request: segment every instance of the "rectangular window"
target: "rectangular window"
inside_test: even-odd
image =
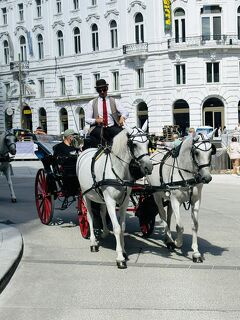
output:
[[[181,85],[186,84],[186,71],[185,64],[179,64],[175,66],[176,68],[176,83],[177,85]]]
[[[208,17],[203,17],[202,20],[202,40],[205,41],[210,40],[210,18]]]
[[[60,94],[61,96],[65,96],[66,94],[65,79],[63,76],[61,79],[60,77]]]
[[[80,9],[79,8],[79,0],[73,0],[73,4],[74,10]]]
[[[10,83],[5,83],[5,94],[7,96],[5,96],[7,100],[9,97],[10,87]]]
[[[137,88],[143,88],[144,86],[144,72],[143,68],[140,68],[136,70],[137,72]]]
[[[82,89],[82,75],[78,75],[76,76],[77,84],[77,94],[82,94],[83,90]]]
[[[97,0],[91,0],[91,2],[92,6],[98,5],[97,4]]]
[[[44,97],[45,95],[45,88],[44,81],[45,80],[41,79],[39,81],[39,95],[40,97]]]
[[[24,16],[23,3],[19,3],[21,4],[18,4],[19,18],[20,21],[23,21],[24,20]]]
[[[36,8],[37,16],[38,18],[42,17],[42,0],[36,0]]]
[[[96,81],[100,79],[100,73],[95,73],[94,76],[94,80],[96,84]]]
[[[208,63],[206,64],[207,68],[206,70],[207,72],[207,83],[214,83],[219,82],[219,62],[216,62],[212,63]]]
[[[119,89],[119,73],[118,71],[114,71],[113,74],[113,89],[114,91],[118,91]]]
[[[220,40],[221,38],[221,17],[213,17],[213,40]]]
[[[7,23],[7,12],[6,8],[2,8],[2,15],[3,25],[6,25]]]
[[[61,0],[56,0],[56,5],[57,13],[61,13],[62,11],[62,4]]]

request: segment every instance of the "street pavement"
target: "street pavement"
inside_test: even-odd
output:
[[[239,199],[237,191],[240,186],[240,176],[226,174],[224,175],[213,175],[213,181],[204,188],[204,201],[201,208],[201,248],[204,253],[204,264],[192,264],[191,255],[185,248],[182,252],[169,253],[162,244],[157,243],[159,238],[154,235],[148,240],[141,239],[140,249],[137,247],[140,239],[130,232],[126,238],[126,245],[130,258],[127,270],[117,270],[114,261],[114,251],[109,249],[115,246],[113,236],[105,240],[100,253],[95,255],[89,252],[88,245],[73,241],[79,236],[70,228],[55,231],[60,235],[57,239],[44,237],[45,227],[41,231],[41,236],[44,240],[51,254],[47,256],[40,246],[38,251],[29,256],[29,248],[24,260],[22,269],[29,278],[27,285],[35,281],[34,299],[29,295],[33,294],[32,290],[26,290],[21,300],[21,294],[24,290],[24,285],[19,290],[19,298],[25,306],[29,300],[33,306],[25,309],[18,305],[16,310],[20,311],[18,319],[32,319],[30,315],[36,315],[35,319],[92,319],[96,320],[103,319],[159,319],[159,315],[164,319],[186,319],[235,320],[240,319],[239,295],[240,272],[239,234],[240,230],[239,217],[236,213],[239,209]],[[21,259],[24,244],[20,231],[6,220],[0,223],[0,290],[4,289]],[[37,170],[42,167],[41,162],[37,161],[16,161],[12,163],[15,178],[35,177]],[[61,238],[63,231],[68,233],[69,240],[64,246],[72,249],[65,250],[62,258],[55,249]],[[37,268],[35,280],[29,270],[31,265],[41,267],[41,271],[46,277],[40,277]],[[184,239],[190,246],[190,239],[191,229],[186,226]],[[69,272],[61,279],[61,268],[69,266]],[[58,278],[58,286],[50,293],[48,288],[55,286],[54,277]],[[81,282],[82,292],[78,292],[76,278]],[[220,215],[227,206],[229,211],[225,217]],[[67,302],[71,294],[72,309]],[[81,278],[74,277],[81,269]],[[8,315],[7,307],[0,309]],[[46,313],[54,310],[54,317]],[[76,252],[82,252],[76,261]],[[72,247],[75,242],[79,244],[76,248]],[[37,299],[37,291],[42,298]],[[127,287],[123,285],[127,280]],[[15,308],[13,301],[11,308]],[[49,246],[54,243],[53,249]],[[188,220],[186,213],[184,219]]]
[[[22,256],[23,249],[24,245],[23,241],[22,236],[18,229],[12,226],[8,220],[4,221],[0,221],[0,294],[5,287],[13,274]],[[14,177],[22,178],[29,177],[35,177],[38,170],[43,167],[41,161],[13,161],[12,164],[13,169]]]

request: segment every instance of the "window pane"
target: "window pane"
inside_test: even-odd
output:
[[[210,40],[210,18],[208,17],[203,17],[202,20],[202,39],[205,40]]]
[[[219,82],[219,63],[215,63],[213,64],[214,72],[214,82]]]
[[[185,42],[186,41],[185,36],[185,19],[181,19],[182,27],[182,42]]]
[[[213,17],[213,39],[216,40],[220,40],[221,38],[221,17]]]
[[[237,19],[238,27],[237,25],[238,31],[238,39],[240,39],[240,17],[239,15]]]
[[[179,84],[181,83],[180,76],[180,65],[176,65],[176,84],[180,85]]]
[[[212,63],[207,63],[207,82],[210,83],[212,82]]]

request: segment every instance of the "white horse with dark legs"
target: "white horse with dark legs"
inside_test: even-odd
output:
[[[15,135],[14,135],[8,131],[4,132],[0,135],[0,170],[5,176],[7,180],[10,189],[12,202],[16,202],[16,198],[15,193],[13,187],[11,176],[12,172],[12,166],[11,168],[9,153],[14,156],[16,153],[16,139]]]
[[[99,244],[94,234],[93,225],[93,217],[91,205],[91,201],[101,204],[101,214],[103,222],[103,232],[105,236],[108,232],[105,220],[106,207],[113,226],[113,231],[116,241],[116,250],[117,256],[116,260],[118,268],[126,268],[126,263],[127,257],[124,246],[125,217],[131,191],[131,184],[133,180],[129,170],[129,165],[131,160],[135,160],[138,164],[143,176],[151,173],[153,168],[152,163],[148,154],[148,140],[146,134],[141,130],[137,128],[132,129],[126,128],[114,137],[112,145],[110,149],[106,148],[98,151],[94,148],[88,149],[82,152],[79,157],[77,163],[77,174],[84,199],[87,207],[90,230],[90,235],[91,251],[98,251]],[[119,208],[120,224],[119,224],[116,213],[116,204]]]
[[[160,216],[165,225],[165,241],[168,248],[181,248],[183,241],[183,232],[184,230],[180,215],[180,206],[188,201],[191,206],[192,228],[192,238],[193,262],[202,262],[202,257],[199,251],[197,238],[198,228],[198,215],[200,207],[203,184],[209,183],[212,179],[210,172],[211,158],[212,154],[215,154],[216,149],[209,140],[210,136],[206,139],[199,135],[194,138],[188,138],[184,140],[180,148],[179,153],[174,155],[174,150],[154,153],[151,158],[154,166],[152,173],[148,178],[148,182],[152,187],[156,186],[157,192],[154,193],[154,198],[158,206]],[[171,217],[172,213],[175,213],[177,237],[174,242],[170,230]],[[166,215],[162,201],[167,199],[171,201]]]

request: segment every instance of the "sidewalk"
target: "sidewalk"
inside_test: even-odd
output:
[[[18,230],[12,226],[8,225],[6,220],[5,224],[0,222],[0,294],[8,283],[17,267],[19,262],[20,262],[23,250],[23,241],[22,236]]]

